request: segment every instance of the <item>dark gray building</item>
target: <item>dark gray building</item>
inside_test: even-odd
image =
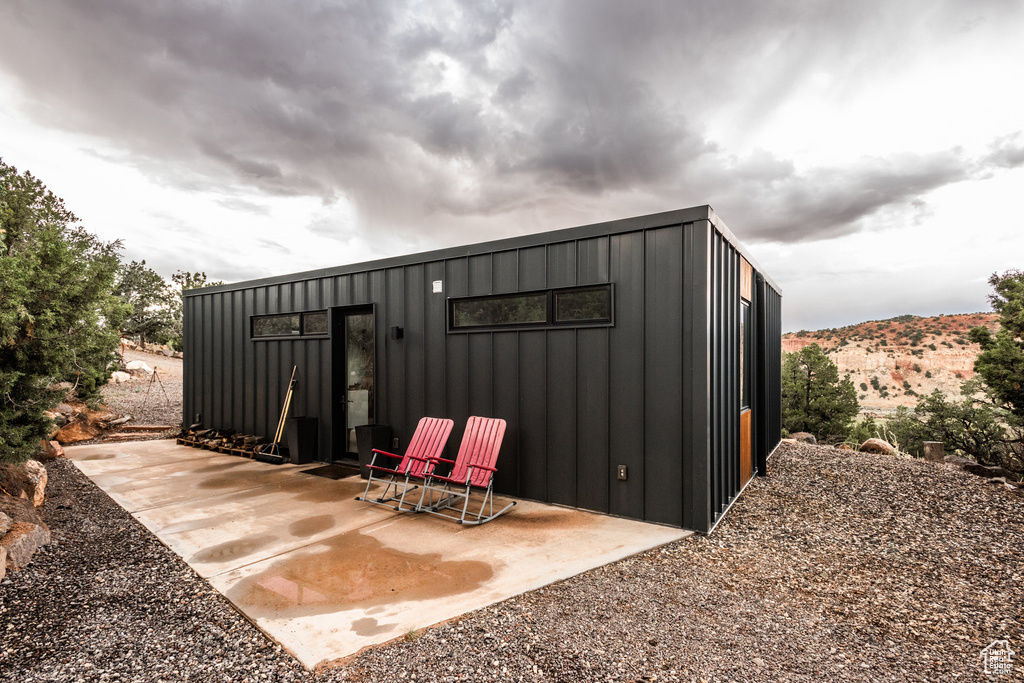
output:
[[[780,439],[781,292],[708,205],[681,210],[431,252],[190,291],[185,298],[184,420],[209,427],[272,436],[293,365],[298,379],[289,415],[317,418],[318,460],[331,463],[354,456],[354,426],[370,423],[390,425],[403,447],[422,415],[454,418],[456,426],[448,447],[454,454],[469,415],[501,417],[509,423],[496,473],[497,492],[702,531],[710,531],[750,478],[765,471],[765,461]]]

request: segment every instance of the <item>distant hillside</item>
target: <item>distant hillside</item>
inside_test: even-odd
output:
[[[857,389],[862,410],[883,413],[893,410],[897,405],[914,406],[919,396],[928,394],[937,389],[949,395],[957,396],[961,382],[973,376],[973,363],[980,348],[968,340],[968,331],[973,327],[984,325],[994,331],[998,327],[996,314],[992,312],[921,317],[906,315],[884,320],[866,322],[841,328],[783,334],[782,347],[784,352],[791,352],[816,342],[837,365],[841,375],[849,373]]]

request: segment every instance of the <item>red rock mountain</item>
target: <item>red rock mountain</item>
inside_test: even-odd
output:
[[[951,396],[958,396],[961,382],[973,376],[973,363],[980,348],[968,340],[968,331],[973,327],[984,325],[993,331],[998,328],[997,314],[989,312],[922,317],[906,315],[886,320],[871,321],[836,329],[788,333],[783,335],[782,348],[785,354],[816,342],[836,364],[841,375],[848,373],[857,388],[862,411],[885,413],[900,405],[914,407],[919,396],[928,394],[937,389]]]

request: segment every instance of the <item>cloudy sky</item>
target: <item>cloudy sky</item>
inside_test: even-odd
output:
[[[0,158],[43,179],[96,235],[123,239],[126,259],[144,259],[165,277],[182,268],[229,281],[279,274],[710,203],[784,290],[785,330],[834,326],[896,315],[986,310],[989,273],[1024,266],[1024,2],[992,0],[626,2],[586,1],[391,0],[282,2],[275,0],[4,0],[0,5]]]

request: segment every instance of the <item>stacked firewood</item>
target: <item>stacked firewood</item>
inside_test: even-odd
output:
[[[181,444],[225,452],[242,452],[239,454],[251,454],[257,445],[265,442],[265,438],[260,436],[241,434],[231,430],[204,429],[201,424],[196,423],[183,430],[178,440]]]

